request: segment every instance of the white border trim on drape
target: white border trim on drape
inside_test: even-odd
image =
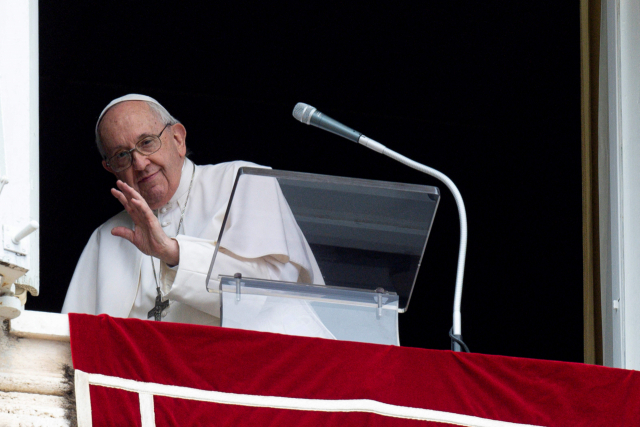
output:
[[[74,374],[75,394],[78,427],[92,427],[91,398],[90,400],[89,378],[88,374],[76,369]]]
[[[308,399],[228,393],[138,381],[97,374],[88,374],[76,369],[75,373],[76,383],[76,397],[79,427],[91,427],[91,405],[89,393],[89,385],[100,386],[119,389],[140,394],[140,403],[143,427],[155,426],[153,406],[153,396],[160,396],[233,405],[281,409],[328,412],[366,412],[389,417],[411,419],[422,421],[436,422],[468,427],[540,427],[527,424],[520,424],[434,410],[393,405],[367,399],[339,400]]]
[[[155,418],[154,403],[153,394],[145,393],[139,393],[139,399],[141,418],[141,423],[142,427],[155,427]]]

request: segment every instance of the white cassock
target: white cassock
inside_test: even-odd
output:
[[[238,272],[247,277],[305,283],[324,284],[317,262],[275,180],[271,178],[251,177],[254,181],[235,194],[232,210],[212,273],[210,287],[217,288],[217,274],[233,275]],[[205,281],[238,169],[243,166],[260,167],[252,163],[237,161],[214,165],[196,166],[183,224],[176,239],[179,244],[180,264],[173,268],[153,257],[163,296],[172,302],[164,321],[220,326],[220,295],[206,291]],[[117,317],[147,318],[147,314],[154,306],[157,293],[151,257],[143,254],[127,240],[111,235],[111,230],[118,225],[134,229],[132,220],[125,210],[110,219],[94,231],[79,260],[68,290],[62,312],[97,314],[105,313]],[[276,313],[267,300],[263,308],[254,309],[252,327],[259,330],[329,338],[334,338],[306,303],[300,302],[288,307],[288,314]],[[175,194],[167,204],[156,211],[161,225],[168,236],[175,237],[187,196],[194,164],[186,158],[180,183]],[[249,220],[242,220],[242,212],[249,213]],[[302,331],[298,325],[305,325]]]

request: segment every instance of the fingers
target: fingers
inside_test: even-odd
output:
[[[116,227],[111,230],[111,234],[115,236],[123,238],[131,242],[132,243],[134,243],[134,236],[135,234],[133,230],[120,226],[122,227]]]
[[[123,193],[117,190],[112,188],[111,191],[112,195],[122,204],[124,208],[130,216],[133,216],[133,212],[131,204],[129,202]]]
[[[112,195],[117,199],[126,207],[128,204],[128,200],[125,195],[121,192],[114,188],[112,188],[111,191]]]
[[[146,211],[147,209],[149,214],[153,215],[153,214],[147,203],[143,197],[134,189],[130,186],[124,182],[118,179],[117,184],[118,188],[119,188],[129,202],[135,201],[134,207],[140,207]]]
[[[134,230],[124,227],[116,227],[111,230],[112,235],[126,239],[133,244],[141,251],[146,254],[156,256],[163,259],[159,254],[167,251],[164,248],[167,237],[150,207],[141,195],[131,187],[122,181],[118,180],[116,184],[118,188],[112,188],[111,193],[123,206],[133,221],[134,225]],[[177,258],[173,252],[168,254],[171,261]]]
[[[157,218],[153,213],[144,199],[142,200],[135,199],[131,199],[129,203],[135,211],[139,218],[145,220],[149,223],[158,222]]]
[[[118,199],[132,219],[137,228],[140,228],[152,233],[159,226],[158,220],[144,199],[133,189],[125,183],[118,180],[117,185],[123,191],[119,191],[116,189],[111,189],[111,193]]]
[[[127,210],[127,203],[132,208],[142,208],[144,211],[147,207],[151,214],[152,213],[146,202],[142,196],[135,190],[123,181],[118,180],[116,184],[120,191],[116,189],[111,189],[112,194],[121,202]]]
[[[111,191],[112,195],[120,202],[128,213],[133,217],[139,216],[138,210],[140,205],[136,199],[130,199],[125,196],[126,195],[112,187]]]
[[[116,184],[120,190],[126,197],[129,200],[133,199],[138,200],[144,200],[140,194],[126,183],[120,180],[118,180]]]

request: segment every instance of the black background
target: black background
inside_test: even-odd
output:
[[[29,299],[27,309],[59,312],[78,257],[93,230],[122,208],[108,192],[115,179],[102,169],[92,134],[98,114],[111,99],[127,93],[144,93],[157,99],[186,126],[191,157],[198,165],[244,159],[278,169],[439,186],[443,194],[409,311],[400,316],[402,345],[438,349],[448,349],[459,236],[458,215],[452,196],[441,183],[363,147],[295,121],[290,114],[296,102],[304,102],[397,151],[447,174],[457,185],[465,200],[469,223],[469,244],[462,306],[464,339],[474,352],[582,362],[582,296],[579,35],[579,2],[524,2],[228,2],[211,5],[183,2],[55,2],[40,2],[40,85],[41,297]]]

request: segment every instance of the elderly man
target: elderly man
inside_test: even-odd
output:
[[[186,157],[186,129],[155,100],[143,95],[130,94],[114,100],[103,110],[96,125],[96,141],[103,160],[103,167],[117,178],[116,187],[110,191],[126,210],[108,220],[93,233],[78,263],[63,306],[63,312],[104,313],[119,317],[152,318],[176,322],[220,325],[220,299],[218,294],[205,292],[205,279],[237,172],[240,167],[257,165],[241,161],[198,167]],[[283,248],[276,245],[250,254],[245,250],[252,245],[243,242],[236,247],[220,248],[213,274],[239,272],[246,276],[278,280],[298,281],[302,276],[310,283],[323,283],[317,264],[299,228],[295,225],[299,238],[299,244]],[[262,204],[284,216],[291,215],[286,204],[268,202],[283,197],[278,187],[268,186],[257,189]],[[330,333],[318,322],[311,322],[316,325],[304,335],[331,337]]]

